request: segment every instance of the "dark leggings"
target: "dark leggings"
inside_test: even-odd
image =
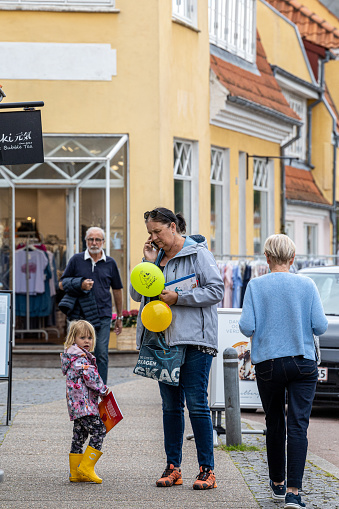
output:
[[[106,435],[106,428],[104,424],[99,416],[85,416],[74,420],[73,435],[71,449],[70,453],[82,454],[83,450],[82,451],[83,446],[89,435],[91,435],[89,445],[95,449],[100,451],[102,447],[103,441]]]

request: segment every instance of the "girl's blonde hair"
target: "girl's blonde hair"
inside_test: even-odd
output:
[[[296,248],[294,243],[287,235],[283,234],[275,234],[267,238],[264,245],[264,252],[277,264],[285,264],[291,260],[295,254]]]
[[[94,327],[87,321],[83,320],[74,321],[70,322],[67,336],[64,344],[65,350],[74,344],[75,344],[75,340],[77,335],[82,335],[88,333],[92,337],[93,341],[92,349],[89,351],[94,351],[95,346],[96,342],[96,336]]]

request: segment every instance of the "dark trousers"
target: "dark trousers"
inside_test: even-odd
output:
[[[264,361],[255,366],[258,387],[260,396],[266,416],[267,434],[266,438],[267,452],[270,479],[275,482],[282,482],[285,478],[285,453],[286,431],[285,411],[286,393],[288,398],[287,427],[287,486],[301,489],[308,445],[307,432],[318,375],[318,371],[316,361],[307,359],[302,356],[293,356]]]
[[[101,325],[99,329],[96,329],[96,344],[94,352],[96,359],[98,371],[105,385],[107,384],[108,368],[109,359],[108,352],[109,341],[110,335],[110,331],[111,317],[101,317]]]
[[[74,420],[73,433],[72,443],[71,448],[71,453],[79,454],[83,454],[83,446],[89,435],[91,435],[89,446],[97,450],[101,450],[103,441],[106,435],[106,428],[99,415],[94,416],[84,416]]]
[[[163,417],[164,439],[165,448],[168,464],[172,464],[176,467],[180,467],[182,458],[182,450],[185,422],[184,415],[185,399],[187,406],[196,444],[199,466],[207,466],[214,469],[213,429],[208,401],[208,386],[210,369],[213,357],[206,353],[199,351],[196,347],[187,346],[184,364],[181,366],[180,373],[179,386],[172,386],[159,381],[160,392],[162,399]]]

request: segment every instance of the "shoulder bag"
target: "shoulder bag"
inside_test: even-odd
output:
[[[137,363],[133,371],[136,374],[162,382],[170,385],[179,386],[180,368],[184,362],[185,358],[186,345],[180,345],[170,346],[166,344],[164,332],[154,332],[150,331],[144,327],[142,335],[142,342]],[[161,249],[155,264],[159,266],[164,253]],[[156,300],[158,298],[146,298],[146,304],[152,300]]]

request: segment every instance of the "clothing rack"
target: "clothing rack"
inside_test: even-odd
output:
[[[26,260],[26,329],[16,329],[15,333],[22,333],[20,334],[29,333],[40,333],[44,335],[47,342],[48,340],[48,334],[47,330],[43,329],[30,329],[30,310],[29,277],[29,247],[33,245],[32,241],[35,239],[30,236],[34,233],[30,232],[26,232],[27,237],[25,246]],[[20,232],[21,237],[25,232]],[[34,234],[35,236],[35,231]]]

